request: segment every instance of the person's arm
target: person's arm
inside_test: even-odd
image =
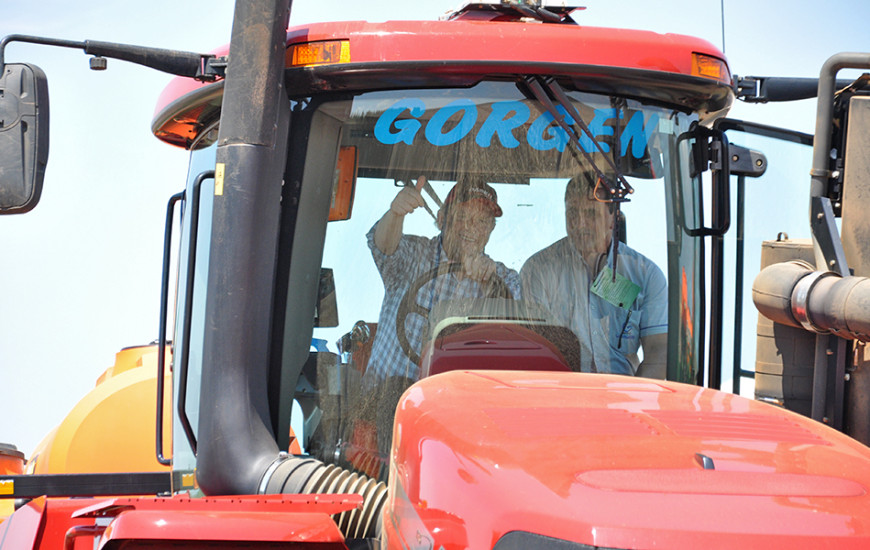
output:
[[[636,375],[650,378],[665,379],[667,374],[668,289],[664,273],[652,261],[648,261],[643,285],[645,296],[642,307],[640,335],[644,358],[637,370]]]
[[[397,249],[403,233],[403,224],[405,216],[417,208],[426,205],[420,191],[427,181],[425,176],[420,176],[415,187],[404,187],[397,195],[392,202],[390,208],[376,224],[374,234],[374,245],[382,252],[387,255],[392,255]]]
[[[641,343],[644,358],[637,370],[636,376],[659,379],[665,379],[667,372],[667,333],[662,333],[641,337]]]
[[[495,276],[501,278],[505,283],[512,296],[515,300],[520,300],[522,297],[522,281],[518,272],[515,270],[508,268],[502,263],[496,262]]]
[[[479,281],[487,281],[497,272],[497,263],[484,253],[479,254],[481,255],[471,257],[465,255],[461,260],[465,270],[465,275],[474,280]]]
[[[542,281],[541,268],[536,259],[536,255],[525,262],[520,271],[521,293],[524,299],[547,307],[550,305],[546,291],[548,286]]]

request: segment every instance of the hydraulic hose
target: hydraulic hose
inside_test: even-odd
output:
[[[753,301],[761,314],[775,322],[819,333],[832,333],[843,338],[862,341],[870,341],[870,278],[850,276],[843,277],[836,273],[815,271],[811,265],[802,261],[792,261],[770,265],[760,272],[754,281],[752,289]]]

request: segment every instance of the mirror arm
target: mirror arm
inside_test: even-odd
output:
[[[75,41],[26,35],[13,34],[0,38],[0,75],[5,67],[5,47],[12,42],[21,42],[77,49],[81,49],[87,54],[95,56],[90,63],[93,70],[102,70],[106,68],[105,58],[118,59],[138,64],[174,75],[194,78],[198,80],[211,81],[224,75],[226,60],[213,55],[158,48],[154,48],[88,40],[84,41]]]

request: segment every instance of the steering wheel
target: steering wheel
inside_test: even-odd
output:
[[[424,285],[442,275],[464,271],[463,265],[458,262],[451,262],[445,266],[438,266],[420,275],[411,285],[401,300],[396,317],[396,334],[400,347],[410,361],[416,365],[420,365],[420,355],[411,348],[405,327],[405,319],[412,314],[416,314],[422,317],[427,322],[432,308],[421,306],[417,301],[417,294]],[[494,272],[489,280],[483,283],[477,282],[487,287],[489,291],[485,297],[490,298],[499,298],[512,299],[513,297],[505,281]]]

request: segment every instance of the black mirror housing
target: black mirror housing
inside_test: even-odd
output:
[[[40,199],[48,155],[49,133],[49,105],[47,80],[43,71],[34,65],[26,64],[5,64],[0,80],[0,214],[24,213],[33,209]]]

